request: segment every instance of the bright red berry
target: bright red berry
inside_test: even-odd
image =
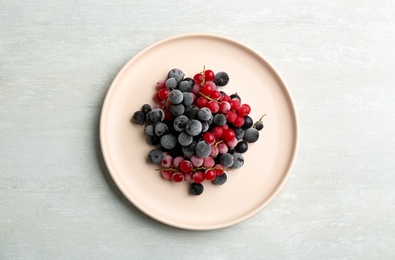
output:
[[[241,104],[239,99],[235,98],[234,98],[230,101],[231,107],[231,109],[236,110],[238,110],[240,108]]]
[[[221,139],[223,135],[224,130],[221,126],[217,126],[213,128],[212,131],[213,134],[216,139]]]
[[[182,161],[179,165],[179,168],[182,172],[187,173],[185,172],[190,172],[193,168],[193,167],[192,163],[188,160],[186,160]]]
[[[240,108],[239,108],[237,112],[240,116],[244,116],[248,115],[251,111],[251,109],[249,105],[247,104],[242,104]]]
[[[207,108],[211,109],[210,110],[213,114],[218,112],[219,110],[219,105],[216,101],[212,100],[207,103]]]
[[[210,99],[211,98],[215,100],[219,100],[221,96],[221,93],[217,90],[213,90],[210,95]]]
[[[226,129],[223,134],[223,139],[226,141],[231,141],[235,138],[235,134],[234,130],[230,129]]]
[[[203,80],[203,76],[202,73],[199,73],[195,75],[194,78],[193,77],[195,83],[197,84],[201,84]]]
[[[244,117],[239,115],[240,116],[237,116],[233,123],[234,126],[236,127],[240,127],[244,124],[245,120]]]
[[[220,100],[221,101],[229,101],[227,102],[231,101],[231,100],[230,96],[229,96],[225,94],[225,95],[222,96]]]
[[[213,88],[211,84],[205,84],[201,89],[201,91],[200,91],[203,95],[207,96],[211,96],[210,95],[213,90]]]
[[[215,167],[214,166],[217,175],[220,175],[224,173],[224,167],[220,164],[216,164]]]
[[[213,81],[215,79],[215,75],[213,71],[211,70],[205,70],[205,81]]]
[[[211,145],[214,144],[216,139],[213,133],[209,132],[207,132],[203,134],[203,138],[207,143]]]
[[[208,103],[208,100],[204,97],[199,97],[196,101],[196,105],[200,108],[206,107]]]
[[[184,175],[180,172],[175,172],[174,174],[173,172],[172,179],[174,182],[182,182],[184,179]]]
[[[205,179],[209,181],[213,180],[216,176],[217,174],[215,170],[209,169],[210,170],[206,170],[205,173]]]
[[[236,120],[237,116],[236,112],[235,112],[231,110],[232,111],[230,111],[226,114],[226,118],[228,122],[232,123]]]
[[[161,89],[158,92],[158,97],[162,100],[166,100],[168,98],[170,91],[169,89],[165,88]]]
[[[204,172],[200,171],[196,171],[198,172],[195,172],[192,176],[193,181],[197,183],[202,183],[205,179],[205,177]]]

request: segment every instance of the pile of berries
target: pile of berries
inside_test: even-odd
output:
[[[173,69],[168,72],[167,78],[159,81],[156,86],[156,91],[153,98],[155,105],[144,104],[141,109],[133,114],[131,121],[136,124],[145,125],[145,133],[148,143],[158,147],[148,152],[149,161],[160,166],[159,170],[163,178],[175,182],[190,181],[189,192],[193,195],[201,195],[204,189],[203,182],[208,181],[218,185],[224,184],[227,180],[227,170],[240,168],[244,163],[243,155],[248,149],[248,145],[257,141],[259,137],[259,130],[263,129],[262,116],[255,124],[249,115],[251,110],[250,105],[241,103],[241,97],[237,94],[228,95],[217,88],[228,84],[230,78],[226,72],[215,73],[211,70],[204,69],[192,78],[184,78],[184,73],[179,69]]]

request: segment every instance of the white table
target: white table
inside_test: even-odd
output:
[[[395,1],[332,1],[326,5],[311,1],[209,1],[199,2],[169,1],[161,3],[157,1],[16,1],[4,0],[0,5],[0,259],[164,259],[186,258],[193,259],[257,259],[394,259],[395,231],[395,71]],[[102,158],[98,135],[100,109],[107,90],[118,71],[130,58],[149,45],[163,38],[187,32],[206,32],[224,35],[243,42],[258,51],[274,65],[286,81],[295,100],[300,120],[300,144],[298,156],[291,177],[282,191],[267,207],[253,217],[237,225],[225,229],[203,232],[186,231],[166,226],[146,216],[125,199],[110,177]]]

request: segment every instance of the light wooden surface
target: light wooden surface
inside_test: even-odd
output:
[[[151,1],[18,1],[2,0],[0,7],[0,259],[204,259],[394,259],[395,233],[395,21],[395,1],[332,1],[322,4],[317,1]],[[205,32],[221,34],[243,42],[258,51],[274,65],[286,81],[295,100],[300,120],[300,147],[294,170],[285,187],[269,206],[250,219],[230,228],[206,232],[185,231],[166,226],[147,217],[128,202],[113,183],[103,162],[98,135],[100,109],[107,90],[118,71],[130,58],[149,45],[163,38],[187,32]]]

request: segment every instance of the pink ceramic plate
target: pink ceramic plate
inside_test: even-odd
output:
[[[197,230],[206,230],[226,227],[241,222],[261,210],[279,191],[288,177],[296,153],[298,137],[297,130],[297,120],[294,106],[285,84],[273,67],[257,53],[239,42],[215,35],[201,34],[188,34],[166,39],[152,45],[141,52],[129,61],[119,73],[113,82],[106,96],[102,111],[100,129],[101,144],[106,164],[113,179],[125,196],[139,209],[154,219],[175,227]],[[252,108],[251,117],[257,121],[262,114],[268,115],[263,119],[265,127],[260,133],[260,139],[255,143],[250,145],[245,157],[245,163],[243,167],[228,173],[228,182],[221,186],[205,183],[205,192],[199,196],[188,195],[188,182],[174,183],[161,178],[156,166],[146,163],[147,154],[153,147],[146,143],[143,132],[144,127],[131,124],[130,119],[134,111],[139,110],[144,103],[153,104],[152,98],[157,81],[166,77],[169,70],[173,68],[180,68],[189,77],[202,70],[203,65],[215,72],[226,71],[230,77],[230,83],[222,89],[229,94],[237,92],[242,97],[242,103],[248,103]]]

